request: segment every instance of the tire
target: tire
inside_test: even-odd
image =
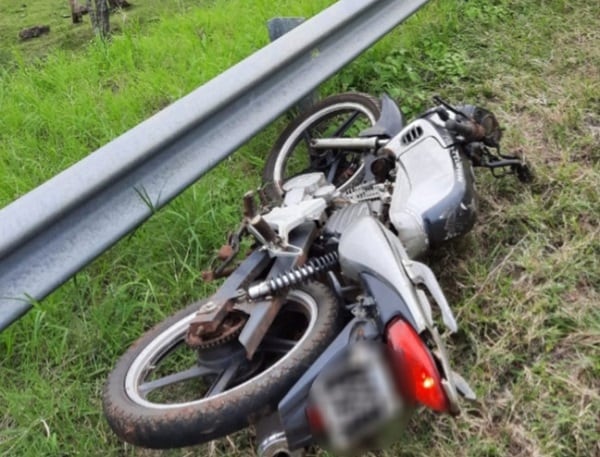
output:
[[[107,380],[103,397],[103,409],[110,426],[121,439],[136,445],[151,448],[170,448],[194,445],[218,438],[246,427],[250,421],[273,410],[282,397],[333,339],[338,332],[340,315],[335,297],[327,287],[318,283],[310,283],[288,291],[286,300],[251,362],[243,362],[244,368],[224,391],[204,398],[167,399],[167,395],[183,395],[180,383],[156,389],[161,395],[158,402],[143,393],[145,383],[155,371],[160,371],[162,366],[176,366],[184,354],[191,357],[197,370],[210,370],[213,362],[204,364],[199,359],[203,353],[195,351],[185,345],[183,338],[189,322],[197,312],[200,304],[194,303],[156,326],[141,337],[121,358]],[[246,360],[241,344],[236,339],[216,349],[237,360]],[[277,351],[261,348],[269,335],[279,338],[284,331],[287,345]],[[186,383],[206,383],[203,389],[211,382],[216,383],[225,376],[224,372],[218,375],[213,372],[189,379]],[[194,388],[185,392],[195,397],[204,395],[204,391]],[[275,352],[283,352],[278,360]],[[229,362],[229,368],[238,362]],[[302,322],[307,325],[301,332]]]
[[[346,93],[326,98],[293,120],[280,135],[268,156],[263,172],[264,194],[272,200],[279,200],[283,193],[282,186],[285,181],[294,176],[306,172],[323,170],[329,182],[335,184],[338,189],[344,190],[358,183],[364,174],[364,163],[362,153],[337,150],[329,150],[317,153],[308,146],[308,141],[313,138],[333,136],[346,137],[358,136],[361,131],[375,124],[381,113],[380,101],[369,95],[361,93]],[[343,132],[336,134],[336,129],[346,127]],[[344,126],[345,121],[349,122],[349,126]]]

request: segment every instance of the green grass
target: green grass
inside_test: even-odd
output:
[[[0,4],[0,41],[3,45],[0,49],[0,64],[10,64],[14,59],[14,51],[30,60],[42,58],[55,49],[61,49],[65,51],[81,51],[93,38],[93,31],[90,24],[89,16],[84,16],[82,23],[72,24],[69,0],[31,0],[15,2],[4,0]],[[131,2],[131,7],[114,11],[110,20],[112,30],[118,33],[134,24],[148,25],[160,21],[162,17],[178,13],[185,13],[199,6],[210,4],[208,0],[179,0],[166,2],[158,0],[145,0],[141,2]],[[50,33],[37,38],[25,41],[20,41],[19,34],[20,30],[37,25],[50,25]],[[80,0],[79,4],[85,4],[85,0]]]
[[[522,149],[537,171],[537,183],[530,188],[478,172],[481,216],[471,235],[430,255],[430,260],[458,317],[461,332],[451,340],[452,359],[478,393],[478,399],[457,419],[422,412],[387,456],[600,456],[598,418],[600,410],[600,224],[600,40],[598,3],[579,0],[449,2],[435,1],[321,88],[323,94],[353,89],[376,93],[389,91],[411,115],[426,107],[428,98],[436,92],[451,100],[482,103],[495,111],[505,128],[505,150]],[[250,434],[244,433],[195,449],[161,453],[135,449],[118,441],[103,420],[100,403],[102,384],[117,358],[142,331],[193,299],[211,291],[198,277],[227,231],[238,223],[240,195],[257,184],[262,162],[283,122],[279,122],[196,184],[137,231],[76,276],[0,336],[0,456],[59,455],[254,455]],[[185,14],[143,14],[144,4],[136,8],[139,19],[128,22],[108,46],[95,41],[77,50],[53,41],[32,50],[1,35],[2,51],[12,63],[0,70],[0,202],[3,206],[268,42],[264,21],[275,15],[312,15],[329,2],[232,1],[207,3],[205,10],[184,2]],[[0,31],[9,21],[0,5]]]

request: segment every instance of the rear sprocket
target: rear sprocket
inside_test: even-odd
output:
[[[242,330],[247,320],[248,316],[243,312],[235,310],[228,313],[216,330],[212,332],[201,332],[198,334],[188,334],[186,338],[186,344],[195,349],[208,349],[216,347],[231,341],[238,337]]]

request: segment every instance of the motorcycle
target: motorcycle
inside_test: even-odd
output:
[[[315,442],[342,453],[381,446],[406,423],[420,406],[452,416],[460,412],[460,398],[476,398],[465,379],[452,369],[440,327],[451,333],[458,331],[455,317],[431,268],[418,260],[425,252],[468,232],[475,222],[477,207],[473,167],[487,167],[497,176],[514,173],[523,183],[532,180],[531,170],[521,158],[500,153],[501,129],[494,114],[473,105],[455,106],[435,97],[435,106],[409,123],[388,95],[377,99],[361,93],[348,93],[326,98],[292,121],[277,140],[266,162],[259,202],[254,191],[243,196],[243,222],[219,253],[220,263],[204,279],[227,278],[211,297],[195,302],[147,332],[121,358],[107,380],[103,398],[104,412],[112,429],[125,441],[148,448],[170,448],[194,445],[216,439],[251,425],[256,429],[259,456],[295,455]],[[244,238],[252,240],[250,251],[238,265],[233,264],[245,245]]]

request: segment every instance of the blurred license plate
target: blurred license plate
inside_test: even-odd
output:
[[[396,392],[394,383],[380,345],[373,343],[361,342],[352,346],[343,358],[321,373],[314,383],[311,390],[311,403],[321,415],[329,444],[339,451],[347,451],[372,440],[379,430],[391,420],[398,416],[403,407],[402,399]]]

